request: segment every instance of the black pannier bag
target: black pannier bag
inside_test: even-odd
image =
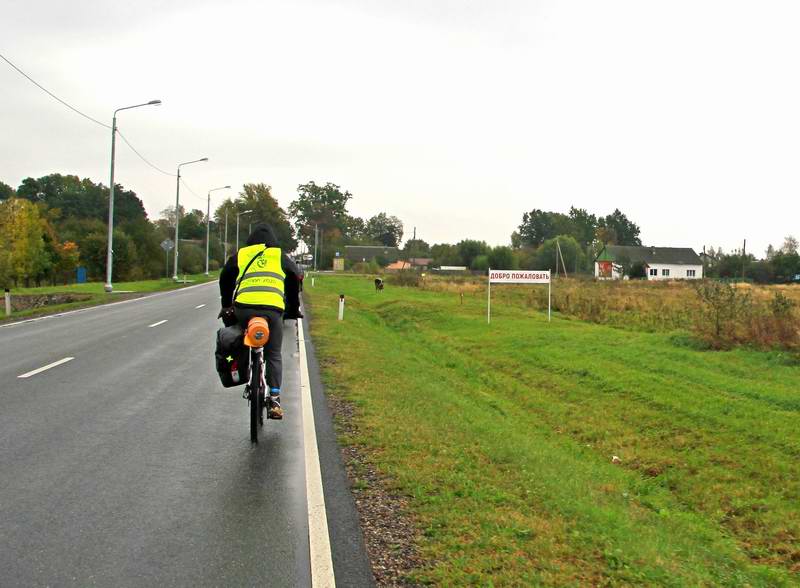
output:
[[[221,382],[224,387],[233,387],[246,384],[248,380],[250,349],[244,345],[244,332],[239,324],[219,329],[217,333],[215,356],[216,368]]]

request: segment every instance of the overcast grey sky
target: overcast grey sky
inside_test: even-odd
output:
[[[354,194],[349,211],[362,217],[385,211],[403,219],[407,238],[416,224],[419,236],[432,243],[472,238],[506,244],[524,212],[536,208],[566,212],[572,204],[603,215],[618,207],[640,224],[645,244],[701,248],[705,244],[734,249],[747,237],[749,249],[759,254],[789,234],[800,235],[800,75],[800,1],[629,1],[349,0],[280,2],[259,0],[194,1],[4,0],[0,22],[0,51],[49,89],[87,113],[109,124],[114,108],[158,98],[165,104],[120,113],[119,128],[148,159],[173,173],[177,163],[208,155],[210,163],[184,167],[184,178],[200,198],[181,190],[185,206],[204,209],[208,188],[252,182],[268,182],[284,208],[295,198],[298,183],[334,181]],[[25,177],[68,172],[108,184],[110,133],[67,110],[0,61],[0,180],[15,186]],[[122,146],[118,148],[116,180],[139,193],[151,217],[174,201],[175,179],[156,173]]]

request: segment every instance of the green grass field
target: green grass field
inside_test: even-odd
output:
[[[139,281],[114,283],[114,292],[110,294],[104,292],[104,282],[89,282],[82,284],[77,284],[11,289],[11,296],[30,296],[56,294],[84,294],[89,296],[82,300],[60,304],[51,304],[41,307],[13,312],[10,317],[0,316],[0,322],[11,321],[22,318],[26,318],[103,304],[123,299],[130,296],[180,288],[212,280],[218,280],[217,271],[208,276],[202,274],[186,275],[184,284],[184,275],[177,283],[171,279],[143,280]]]
[[[743,350],[716,352],[698,350],[684,333],[640,333],[555,316],[549,325],[544,314],[529,308],[493,305],[493,324],[486,324],[484,295],[465,296],[461,306],[458,294],[390,286],[379,295],[368,278],[322,276],[304,293],[312,313],[312,332],[329,392],[354,403],[359,434],[344,441],[360,446],[402,494],[407,495],[420,532],[419,548],[431,565],[414,573],[413,581],[442,585],[577,585],[767,586],[800,584],[800,361],[792,354]],[[346,321],[335,320],[339,293],[347,295]]]

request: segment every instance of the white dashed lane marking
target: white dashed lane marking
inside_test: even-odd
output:
[[[74,359],[74,357],[65,357],[65,358],[46,365],[26,373],[19,375],[18,378],[27,378],[45,371],[68,362]]]
[[[168,322],[168,319],[165,319],[149,325],[148,324],[148,328],[150,328],[158,326],[167,322]]]
[[[206,304],[201,304],[199,305],[198,305],[194,308],[198,309],[202,308],[206,306]]]

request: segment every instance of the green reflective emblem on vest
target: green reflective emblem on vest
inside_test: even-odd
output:
[[[254,245],[245,247],[239,250],[237,258],[239,273],[237,279],[241,280],[235,301],[241,304],[273,307],[283,310],[285,306],[284,284],[285,276],[281,264],[281,248],[267,248],[263,245]],[[262,251],[264,252],[251,264],[251,260]],[[243,275],[244,268],[248,268],[247,273]]]

